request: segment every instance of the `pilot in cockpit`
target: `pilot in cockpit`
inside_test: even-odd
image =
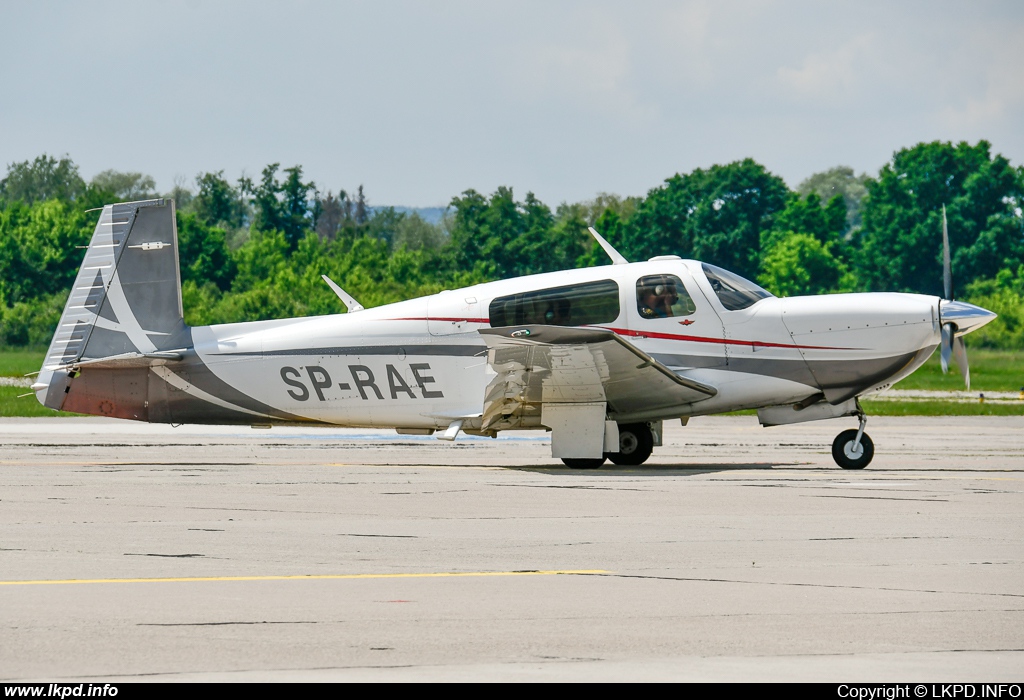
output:
[[[640,314],[646,318],[665,318],[674,316],[672,307],[679,299],[675,284],[673,281],[662,278],[655,278],[648,281],[641,292]]]
[[[562,297],[557,297],[549,302],[546,309],[543,322],[550,325],[567,326],[572,325],[570,311],[570,303],[569,299]]]

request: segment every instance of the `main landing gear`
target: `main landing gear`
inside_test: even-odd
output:
[[[841,432],[835,439],[832,446],[832,455],[836,463],[844,469],[856,470],[865,468],[872,460],[874,451],[873,442],[864,431],[866,424],[866,417],[862,412],[859,416],[859,429],[851,429]]]
[[[619,466],[637,466],[644,463],[652,453],[654,445],[654,436],[650,426],[646,423],[618,425],[619,437],[619,452],[606,452],[602,458],[562,458],[563,463],[567,466],[574,469],[595,469],[600,467],[607,459]]]
[[[654,445],[654,437],[650,427],[647,423],[619,425],[619,452],[606,453],[606,457],[616,465],[625,466],[637,466],[642,464],[651,456]]]

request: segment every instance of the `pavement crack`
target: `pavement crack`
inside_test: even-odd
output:
[[[320,621],[265,621],[233,621],[211,622],[179,623],[137,623],[137,626],[176,627],[209,626],[253,625],[288,625],[319,624]]]
[[[757,585],[802,587],[882,591],[960,595],[974,595],[998,597],[1024,598],[1024,594],[1003,593],[968,591],[948,591],[928,589],[918,589],[877,586],[866,586],[796,582],[760,581],[695,577],[680,577],[628,574],[602,573],[604,574],[585,574],[590,576],[658,580],[688,582],[706,582]]]
[[[370,534],[348,533],[339,533],[339,536],[358,537],[390,538],[406,538],[415,539],[419,536],[403,535]]]
[[[597,486],[585,485],[553,485],[531,484],[492,484],[493,486],[517,488],[541,488],[564,489],[597,490],[620,491],[635,491],[639,492],[646,491],[645,489]]]
[[[798,494],[803,497],[826,498],[861,499],[862,500],[882,500],[905,501],[942,502],[948,502],[948,499],[928,498],[901,498],[881,496],[859,496],[847,495],[825,494]]]
[[[195,553],[175,554],[149,553],[124,553],[124,556],[146,556],[153,557],[176,558],[199,558],[204,557],[207,555]]]

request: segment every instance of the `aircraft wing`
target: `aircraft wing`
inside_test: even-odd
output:
[[[488,347],[488,362],[498,375],[488,385],[484,398],[482,430],[501,429],[515,422],[516,417],[539,411],[544,403],[586,403],[607,402],[611,416],[631,416],[654,415],[665,409],[694,403],[715,396],[716,388],[678,375],[614,333],[605,329],[575,328],[541,325],[528,325],[479,330]]]

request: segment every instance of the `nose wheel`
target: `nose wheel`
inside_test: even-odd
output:
[[[863,469],[871,462],[874,452],[873,442],[864,431],[866,423],[866,416],[860,414],[860,425],[858,429],[851,429],[841,432],[835,439],[832,446],[832,455],[835,461],[841,468],[853,470]]]

